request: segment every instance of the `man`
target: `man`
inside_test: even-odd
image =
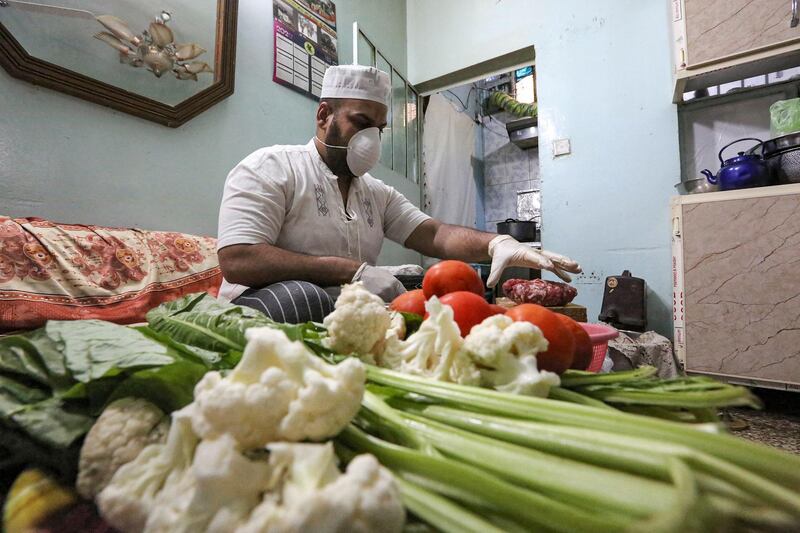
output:
[[[237,303],[260,309],[276,320],[292,322],[319,321],[334,308],[331,295],[343,284],[361,280],[368,289],[388,302],[405,290],[390,272],[375,266],[384,236],[426,256],[476,262],[492,259],[489,287],[495,285],[505,267],[516,266],[550,270],[568,281],[567,272],[581,272],[577,263],[561,255],[536,251],[512,238],[443,223],[425,215],[397,191],[366,173],[380,160],[380,133],[385,128],[391,87],[388,74],[371,67],[350,65],[329,67],[324,77],[320,103],[316,115],[316,136],[306,145],[265,147],[248,156],[232,170],[227,178],[219,216],[218,253],[225,280],[219,294]]]

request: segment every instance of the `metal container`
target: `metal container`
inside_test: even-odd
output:
[[[773,178],[779,183],[783,184],[796,183],[800,183],[800,133],[793,133],[766,141],[763,146],[763,154]]]
[[[719,190],[719,185],[710,183],[706,177],[701,178],[696,178],[680,182],[675,185],[676,188],[680,194],[690,194],[714,192]]]
[[[505,221],[497,224],[497,233],[502,234],[509,235],[521,242],[538,242],[539,240],[535,221],[521,221],[510,218]]]

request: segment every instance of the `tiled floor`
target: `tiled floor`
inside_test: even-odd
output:
[[[731,426],[734,434],[747,439],[774,446],[800,455],[800,393],[756,389],[756,394],[765,402],[765,409],[761,411],[739,408],[728,410],[733,419]],[[736,430],[740,426],[747,426],[742,429]]]

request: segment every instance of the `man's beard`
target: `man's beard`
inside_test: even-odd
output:
[[[326,150],[329,167],[335,175],[354,178],[355,176],[350,170],[346,160],[347,156],[347,150],[343,148],[329,148]],[[329,145],[338,146],[348,146],[342,135],[341,131],[334,118],[329,128],[324,142]]]

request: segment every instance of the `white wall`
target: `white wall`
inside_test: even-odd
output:
[[[0,73],[0,214],[20,217],[37,216],[58,221],[175,230],[215,236],[219,203],[226,174],[235,164],[253,150],[266,145],[304,143],[313,136],[316,102],[272,82],[272,2],[267,0],[240,0],[235,94],[179,128],[172,129],[11,78],[3,69]],[[357,19],[390,61],[404,71],[406,66],[406,19],[405,0],[336,0],[340,58],[341,63],[352,63],[352,22]],[[373,173],[418,203],[420,187],[390,170],[381,167]],[[419,262],[419,255],[387,242],[381,258],[382,263]]]
[[[644,277],[650,286],[649,313],[651,327],[667,335],[671,329],[671,274],[668,200],[679,177],[678,135],[675,107],[672,103],[668,3],[654,0],[565,0],[560,2],[540,0],[407,0],[408,58],[410,81],[419,83],[527,46],[535,45],[540,105],[540,160],[543,192],[544,246],[579,259],[586,272],[574,281],[580,293],[576,302],[588,306],[590,320],[595,320],[600,308],[605,278],[629,268],[635,276]],[[553,159],[552,140],[570,138],[573,154]]]

